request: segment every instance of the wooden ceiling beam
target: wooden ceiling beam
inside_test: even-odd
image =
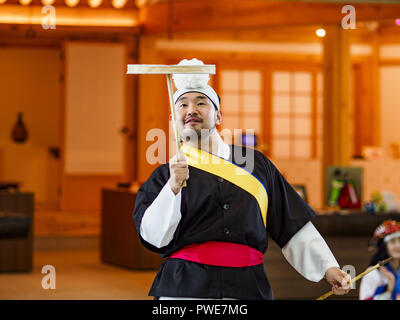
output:
[[[190,31],[236,29],[291,25],[328,24],[340,24],[345,15],[341,11],[344,3],[293,2],[249,0],[244,1],[240,0],[205,0],[199,1],[187,0],[183,1],[161,2],[147,6],[140,11],[141,19],[147,34],[185,32]],[[400,5],[388,4],[352,4],[356,9],[356,21],[366,21],[400,17]]]
[[[134,41],[140,35],[140,28],[138,27],[131,28],[121,27],[88,27],[66,26],[57,26],[57,28],[53,30],[47,30],[38,25],[0,24],[0,47],[9,46],[27,46],[50,47],[60,47],[64,40],[95,42],[95,41],[120,42]]]

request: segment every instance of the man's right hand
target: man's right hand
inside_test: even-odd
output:
[[[170,159],[169,163],[170,175],[170,186],[175,195],[179,193],[179,192],[182,187],[183,182],[189,178],[189,170],[186,157],[182,151],[178,151],[176,155]]]

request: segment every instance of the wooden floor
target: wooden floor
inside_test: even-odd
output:
[[[99,238],[95,236],[73,237],[59,237],[37,237],[34,242],[34,270],[30,273],[0,273],[0,299],[117,299],[125,300],[130,299],[154,299],[147,294],[158,270],[142,271],[135,271],[103,263],[100,259]],[[271,242],[268,251],[264,257],[265,267],[276,299],[313,299],[328,291],[330,287],[325,280],[318,283],[308,281],[299,274],[285,261],[280,249],[275,243]],[[366,242],[361,238],[326,238],[327,242],[334,252],[340,264],[355,264],[357,272],[363,271],[369,257],[359,248],[364,248]],[[56,289],[43,289],[41,283],[44,276],[41,272],[44,265],[53,265],[56,270]],[[352,290],[347,296],[333,296],[328,299],[358,299],[358,285],[356,290]]]
[[[152,282],[155,276],[156,271],[149,271],[141,272],[128,270],[110,265],[105,264],[100,261],[98,250],[61,250],[60,251],[36,250],[34,254],[34,268],[32,273],[0,273],[0,299],[108,299],[154,299],[147,295]],[[41,283],[44,276],[41,272],[43,265],[54,265],[56,272],[56,289],[43,289]]]
[[[100,236],[100,211],[66,211],[60,210],[56,204],[53,205],[49,204],[36,204],[34,216],[34,237],[60,236],[63,237],[96,236]]]

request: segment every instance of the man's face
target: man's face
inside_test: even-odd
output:
[[[180,97],[175,104],[178,130],[182,133],[182,136],[191,136],[191,132],[195,131],[198,137],[200,137],[202,132],[211,133],[216,127],[216,125],[220,124],[222,119],[222,115],[221,111],[216,109],[210,99],[204,94],[196,92],[188,92]]]

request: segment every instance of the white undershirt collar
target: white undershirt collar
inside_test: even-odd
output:
[[[228,160],[230,156],[230,150],[229,145],[224,142],[218,133],[217,132],[218,151],[217,156],[218,156],[225,159],[226,160]]]

